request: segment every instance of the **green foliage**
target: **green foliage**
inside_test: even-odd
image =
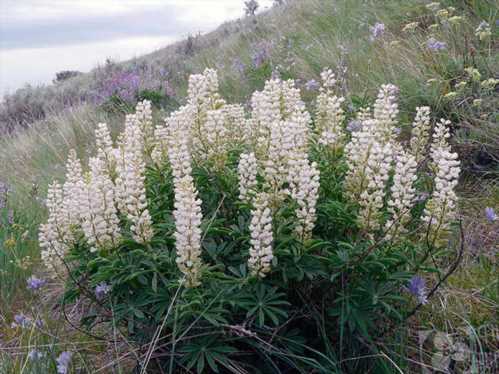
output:
[[[379,364],[374,360],[360,360],[355,357],[377,353],[377,338],[391,328],[403,322],[415,303],[401,290],[417,269],[426,249],[424,245],[406,241],[399,243],[378,243],[365,239],[356,225],[356,206],[343,197],[343,181],[346,170],[340,154],[331,154],[317,149],[313,155],[321,170],[321,185],[316,228],[312,239],[303,243],[293,235],[294,222],[291,201],[285,204],[276,212],[274,236],[274,258],[272,272],[264,279],[255,279],[248,274],[246,262],[249,246],[249,207],[238,201],[236,165],[238,151],[232,152],[223,172],[207,167],[195,167],[193,173],[203,206],[203,263],[202,285],[196,288],[184,288],[181,282],[182,276],[175,261],[172,179],[168,164],[148,169],[146,183],[150,210],[155,226],[155,238],[147,245],[138,244],[129,237],[113,250],[91,253],[84,242],[74,248],[67,260],[71,270],[63,303],[71,303],[80,297],[90,302],[83,320],[90,331],[99,320],[115,325],[136,344],[148,346],[159,335],[162,368],[173,368],[174,372],[183,367],[198,372],[223,372],[231,367],[239,367],[255,373],[279,372],[289,367],[304,373],[313,370],[324,373],[366,369]],[[98,299],[94,293],[95,286],[104,282],[112,287],[106,298]]]

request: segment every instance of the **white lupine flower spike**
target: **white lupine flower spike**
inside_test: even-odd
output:
[[[404,151],[402,151],[397,157],[390,198],[388,202],[388,211],[391,216],[385,225],[386,238],[397,238],[398,234],[405,233],[405,225],[410,221],[411,215],[411,208],[413,207],[415,199],[415,191],[414,184],[417,178],[416,173],[417,163],[414,156]]]
[[[272,214],[269,205],[269,197],[266,193],[261,193],[254,199],[254,207],[252,211],[252,216],[250,226],[251,239],[250,241],[251,247],[249,251],[250,256],[248,260],[248,267],[252,275],[263,278],[271,271],[271,264],[273,257],[272,244],[273,240],[272,225]]]
[[[144,244],[150,241],[153,235],[152,222],[147,206],[145,186],[145,163],[143,153],[143,135],[134,117],[127,116],[124,133],[121,141],[117,163],[117,176],[116,180],[117,204],[121,212],[125,213],[130,222],[134,240],[140,243]]]
[[[106,172],[106,164],[99,158],[92,158],[90,161],[90,169],[89,181],[84,187],[82,192],[80,201],[82,226],[83,231],[92,251],[103,249],[115,248],[118,244],[121,237],[119,222],[118,213],[115,203],[115,193],[114,186],[109,176]]]
[[[241,154],[240,159],[238,166],[239,186],[239,199],[244,202],[250,202],[251,197],[255,192],[257,185],[257,161],[254,153],[253,152],[249,153],[245,153]]]
[[[175,220],[176,230],[175,234],[177,257],[176,261],[180,270],[186,277],[186,287],[196,287],[200,285],[200,272],[202,264],[201,257],[201,229],[200,227],[202,218],[201,207],[201,201],[197,197],[197,192],[194,186],[193,180],[190,175],[186,175],[175,181],[175,208],[173,215]]]
[[[416,115],[414,120],[411,135],[410,144],[410,148],[411,154],[415,157],[417,164],[424,158],[427,145],[429,141],[430,125],[430,107],[416,107]]]
[[[457,218],[457,196],[455,190],[458,182],[460,171],[460,164],[457,153],[451,152],[451,148],[447,140],[450,136],[448,126],[451,122],[442,119],[435,128],[431,148],[431,158],[433,162],[433,166],[435,170],[434,189],[430,199],[427,203],[422,218],[427,225],[428,235],[431,244],[440,244],[444,242],[448,235],[451,227],[451,223]]]
[[[345,100],[343,97],[339,97],[334,94],[333,88],[336,83],[335,77],[331,70],[324,70],[321,75],[323,81],[323,85],[317,98],[315,126],[319,144],[329,146],[334,149],[343,147],[346,134],[343,126],[343,122],[345,118],[344,112],[341,106]]]
[[[53,269],[57,272],[61,266],[63,258],[66,254],[70,247],[74,242],[74,236],[71,230],[70,216],[65,206],[63,198],[63,187],[57,182],[53,182],[49,187],[46,201],[46,205],[48,210],[48,218],[45,224],[40,225],[39,236],[39,241],[41,249],[41,259],[47,267]]]

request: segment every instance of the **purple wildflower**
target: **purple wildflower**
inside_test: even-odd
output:
[[[98,300],[102,300],[109,292],[111,289],[111,287],[105,282],[100,282],[95,288],[95,295]]]
[[[37,278],[38,277],[32,276],[27,280],[27,288],[34,291],[39,289],[45,285],[46,284],[46,280]]]
[[[383,35],[385,31],[385,25],[382,23],[377,22],[374,26],[370,27],[371,36],[370,37],[371,41],[373,41],[383,36]]]
[[[23,314],[22,313],[20,314],[16,314],[14,317],[14,319],[16,326],[25,327],[29,327],[27,326],[31,325],[31,320]]]
[[[6,207],[7,205],[7,197],[9,190],[8,185],[0,181],[0,209],[2,209]]]
[[[29,352],[28,357],[31,361],[35,361],[39,360],[44,357],[44,353],[39,351],[35,349],[34,349]]]
[[[251,59],[252,61],[253,67],[257,69],[261,67],[265,62],[270,59],[270,51],[271,47],[270,43],[266,42],[261,42],[260,44],[259,42],[253,52]]]
[[[439,51],[444,50],[447,48],[447,44],[444,42],[439,41],[432,37],[427,41],[427,47],[432,51]]]
[[[167,77],[169,75],[169,71],[168,70],[164,68],[160,68],[159,73],[161,77]]]
[[[9,225],[13,225],[14,221],[14,213],[12,209],[9,209],[7,213],[7,222]]]
[[[493,222],[497,220],[498,219],[497,215],[492,207],[486,207],[485,210],[485,215],[487,219],[489,222]]]
[[[116,72],[102,82],[102,84],[97,95],[99,99],[99,103],[102,103],[114,95],[119,96],[123,100],[129,103],[134,103],[140,87],[140,76],[134,72]]]
[[[414,276],[413,276],[409,282],[407,289],[409,293],[416,297],[420,304],[427,304],[428,301],[427,296],[426,284],[424,279],[421,277],[416,275]]]
[[[347,130],[351,132],[356,132],[361,130],[363,126],[361,121],[359,120],[351,120],[347,125]]]
[[[167,97],[174,97],[176,94],[175,90],[172,86],[168,81],[166,81],[164,87],[164,92]]]
[[[12,328],[18,328],[16,327],[25,328],[29,328],[33,326],[33,320],[29,317],[21,313],[14,316],[14,322],[12,322],[11,327]],[[36,319],[34,322],[34,326],[35,326],[39,328],[43,327],[43,321],[40,319]]]
[[[72,353],[67,351],[61,353],[58,357],[56,361],[57,363],[57,373],[60,374],[67,374],[69,370],[69,366],[71,361]]]
[[[233,65],[234,70],[238,72],[239,74],[243,75],[245,71],[246,67],[244,63],[238,58],[237,57],[234,61],[232,67]]]
[[[319,87],[319,83],[314,79],[310,79],[312,80],[307,81],[305,85],[306,90],[309,91],[314,91],[318,89]]]

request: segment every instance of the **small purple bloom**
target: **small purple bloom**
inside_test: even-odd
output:
[[[8,185],[0,181],[0,210],[6,207],[7,205],[7,197],[9,190]]]
[[[414,276],[413,276],[409,282],[407,289],[409,293],[416,297],[420,304],[427,304],[428,301],[427,296],[426,284],[424,279],[421,277],[416,275]]]
[[[253,67],[257,69],[261,67],[265,62],[270,59],[270,55],[271,45],[269,42],[261,42],[256,45],[256,47],[252,54],[251,60],[252,60]]]
[[[243,75],[246,69],[246,67],[244,63],[239,59],[238,58],[234,60],[233,65],[234,70],[236,70],[239,74]]]
[[[12,209],[9,209],[7,213],[7,222],[9,225],[13,225],[14,221],[14,213]]]
[[[22,313],[21,313],[14,316],[14,321],[11,325],[12,328],[20,327],[22,328],[26,328],[30,327],[32,323],[31,319]]]
[[[58,357],[56,361],[57,363],[57,373],[60,374],[67,374],[69,370],[69,366],[71,361],[72,353],[67,351],[61,353]]]
[[[359,120],[353,120],[349,122],[347,126],[347,130],[351,132],[356,132],[361,130],[363,126],[362,127],[362,122]]]
[[[14,316],[14,319],[17,324],[23,327],[29,324],[29,319],[25,315],[21,313]]]
[[[37,278],[38,277],[32,276],[27,280],[27,288],[31,290],[37,290],[44,286],[46,284],[46,280]]]
[[[485,215],[487,219],[489,222],[493,222],[497,220],[498,219],[497,215],[494,210],[494,209],[490,207],[486,207],[485,210]]]
[[[168,70],[164,68],[160,68],[159,73],[161,77],[167,77],[169,74]]]
[[[34,349],[29,352],[28,357],[31,361],[36,361],[44,357],[44,353],[41,352],[35,349]]]
[[[314,79],[310,79],[312,80],[307,81],[305,85],[306,90],[309,91],[314,91],[318,89],[319,87],[319,83]]]
[[[447,44],[444,42],[439,41],[432,37],[427,41],[427,47],[432,51],[439,51],[444,50],[447,48]]]
[[[370,27],[371,36],[370,37],[371,41],[373,41],[383,36],[383,35],[385,31],[385,25],[382,23],[377,22],[374,26]]]
[[[166,81],[164,91],[166,96],[169,97],[174,97],[176,94],[175,90],[172,86],[168,81]]]
[[[96,286],[95,291],[96,298],[99,300],[101,300],[108,294],[111,289],[111,288],[106,282],[102,282]]]

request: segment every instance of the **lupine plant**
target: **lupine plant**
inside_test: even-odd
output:
[[[293,80],[270,79],[252,98],[250,114],[241,105],[229,104],[219,95],[217,72],[207,69],[203,74],[190,76],[187,103],[154,127],[150,102],[139,103],[134,114],[127,116],[123,133],[113,142],[105,123],[96,128],[96,153],[84,167],[73,150],[68,157],[66,181],[51,184],[47,199],[48,221],[39,228],[43,260],[54,275],[66,279],[65,304],[81,299],[87,306],[81,322],[90,332],[97,323],[113,323],[138,349],[142,372],[191,370],[198,373],[213,371],[276,373],[292,369],[297,372],[357,372],[370,369],[388,369],[389,361],[358,358],[380,354],[378,339],[402,324],[428,300],[436,288],[428,272],[440,272],[435,259],[449,251],[449,235],[458,216],[455,189],[461,168],[449,144],[449,121],[441,120],[432,126],[430,107],[417,108],[410,142],[398,138],[398,88],[390,84],[382,86],[372,108],[347,108],[338,92],[336,76],[325,68],[313,116],[307,111]],[[359,123],[350,133],[345,127],[353,120]]]

